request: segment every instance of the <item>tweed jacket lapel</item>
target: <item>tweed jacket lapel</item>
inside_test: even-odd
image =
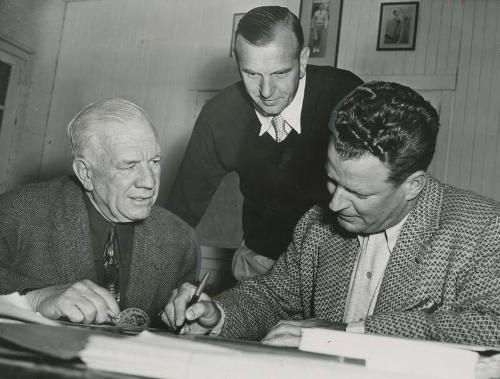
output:
[[[411,309],[417,307],[430,307],[440,303],[442,287],[445,276],[438,273],[438,271],[446,270],[447,256],[446,252],[435,251],[430,241],[433,234],[437,229],[439,225],[443,191],[438,182],[427,174],[427,183],[404,225],[388,263],[374,313],[381,313],[403,309]]]
[[[333,226],[329,226],[330,230],[334,238],[325,238],[325,243],[318,258],[318,268],[315,292],[315,317],[326,319],[339,320],[343,320],[351,276],[359,249],[359,244],[355,235],[344,238],[339,237]]]
[[[96,273],[94,260],[94,256],[91,249],[91,243],[88,217],[83,197],[84,195],[80,187],[69,179],[65,184],[62,195],[62,205],[54,209],[51,220],[53,227],[53,231],[50,235],[51,256],[55,267],[60,276],[62,283],[72,283],[78,280],[85,279],[96,280]]]
[[[157,235],[153,227],[154,223],[150,219],[151,217],[136,225],[134,235],[133,247],[126,298],[127,302],[126,306],[131,306],[141,308],[147,312],[152,309],[152,303],[163,269],[160,264],[166,260],[162,256],[162,250],[158,238],[154,238]]]

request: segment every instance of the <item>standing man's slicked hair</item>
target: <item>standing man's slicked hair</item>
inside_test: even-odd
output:
[[[298,44],[297,49],[297,56],[299,56],[304,46],[304,40],[303,31],[299,19],[291,12],[287,8],[278,6],[262,6],[251,10],[243,16],[239,23],[236,31],[235,38],[239,35],[251,44],[257,46],[264,46],[273,40],[276,32],[277,28],[282,27],[289,30],[296,38]],[[235,47],[234,55],[238,58],[237,50]]]

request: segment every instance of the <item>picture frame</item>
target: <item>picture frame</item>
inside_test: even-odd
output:
[[[300,6],[300,14],[299,16],[304,33],[304,44],[310,48],[309,62],[318,65],[324,65],[337,66],[338,46],[340,34],[340,27],[342,12],[343,0],[302,0]]]
[[[417,30],[419,10],[419,1],[412,1],[410,2],[389,2],[381,3],[380,8],[380,12],[377,41],[377,46],[376,50],[415,50]]]
[[[240,20],[246,14],[244,13],[234,13],[233,16],[232,30],[231,37],[230,48],[229,57],[233,57],[234,55],[233,53],[235,45],[235,38],[236,30]]]

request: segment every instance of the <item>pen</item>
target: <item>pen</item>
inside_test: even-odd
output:
[[[209,272],[206,272],[202,280],[198,286],[197,287],[195,293],[187,304],[185,309],[187,309],[194,304],[198,302],[199,298],[203,292],[206,285],[208,281],[210,274]],[[179,334],[186,322],[186,320],[185,319],[184,323],[176,327],[175,334]]]

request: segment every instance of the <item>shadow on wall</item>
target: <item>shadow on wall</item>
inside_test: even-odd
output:
[[[235,57],[229,57],[229,51],[225,51],[220,48],[218,54],[207,64],[200,68],[197,74],[193,75],[194,81],[191,85],[190,89],[207,90],[222,89],[241,79],[240,78]]]

